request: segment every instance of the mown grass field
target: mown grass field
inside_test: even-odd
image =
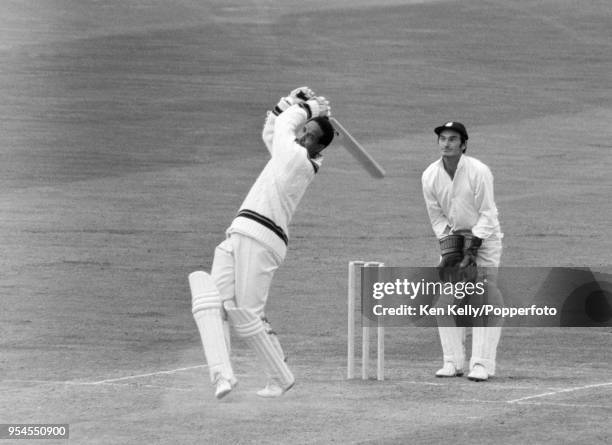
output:
[[[462,120],[470,133],[468,153],[486,162],[493,171],[505,246],[503,264],[514,266],[583,266],[609,270],[612,245],[609,235],[612,156],[610,151],[612,11],[607,1],[347,1],[327,2],[144,0],[92,2],[52,1],[4,1],[0,6],[0,246],[0,423],[70,423],[70,443],[293,444],[518,443],[610,443],[611,328],[505,329],[499,349],[498,376],[485,384],[433,378],[442,358],[435,328],[387,330],[387,381],[345,381],[347,262],[367,258],[399,266],[430,266],[439,256],[421,195],[420,174],[438,155],[432,128],[449,119]],[[373,181],[341,147],[329,148],[321,171],[293,219],[289,254],[273,284],[267,313],[287,352],[299,383],[279,401],[260,400],[253,393],[264,381],[246,347],[235,341],[233,354],[241,386],[220,404],[213,398],[191,309],[187,275],[197,268],[210,268],[214,249],[268,156],[259,136],[265,113],[283,94],[305,84],[331,99],[333,112],[387,169],[387,179]]]

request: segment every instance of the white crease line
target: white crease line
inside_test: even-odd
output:
[[[1,381],[0,383],[19,383],[26,384],[49,385],[85,386],[99,385],[116,386],[134,386],[146,388],[164,389],[169,390],[192,392],[193,388],[181,388],[168,386],[147,384],[134,384],[126,383],[104,382],[105,383],[96,382],[63,381],[43,380],[30,380],[10,379]]]
[[[159,375],[167,375],[189,370],[208,367],[204,364],[202,365],[198,365],[163,371],[157,371],[149,373],[128,376],[108,379],[90,382],[90,381],[69,380],[67,381],[43,380],[37,380],[9,379],[0,381],[0,383],[4,382],[13,383],[25,383],[48,384],[82,385],[96,385],[109,384],[122,381]]]
[[[135,384],[139,388],[147,388],[160,389],[177,391],[190,392],[194,392],[194,388],[183,388],[167,386],[160,385],[144,384]],[[104,383],[100,385],[117,386],[133,386],[128,383]]]
[[[92,382],[87,383],[83,382],[78,382],[76,383],[96,385],[100,384],[111,383],[127,380],[140,378],[153,376],[157,375],[172,374],[183,371],[207,367],[207,365],[197,365],[193,366],[175,369],[166,371],[159,371],[143,374],[134,375],[116,378],[108,379]]]
[[[588,385],[583,386],[574,388],[569,388],[557,391],[548,392],[520,398],[507,401],[507,403],[519,403],[527,400],[549,396],[565,393],[583,390],[600,387],[612,385],[612,382],[603,383]]]
[[[518,404],[523,405],[546,406],[555,406],[575,408],[587,408],[608,409],[612,409],[612,406],[601,405],[581,404],[560,403],[550,402],[532,402],[526,401],[528,402],[515,402]]]
[[[611,409],[612,406],[601,405],[583,404],[560,403],[554,402],[531,402],[528,401],[524,402],[512,402],[521,405],[548,406],[555,406],[575,408],[588,408],[607,409]],[[491,400],[469,399],[459,399],[454,402],[473,403],[504,404],[508,404],[509,402],[501,400]]]

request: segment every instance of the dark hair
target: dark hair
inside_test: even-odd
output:
[[[320,137],[318,142],[326,148],[332,141],[334,137],[334,129],[328,117],[323,116],[319,116],[312,119],[311,120],[316,122],[319,126],[323,134]]]

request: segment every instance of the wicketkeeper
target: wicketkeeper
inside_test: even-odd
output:
[[[504,305],[497,284],[497,269],[500,263],[503,236],[498,218],[498,212],[494,199],[493,176],[489,168],[479,160],[464,154],[467,148],[468,134],[463,124],[451,121],[434,129],[442,157],[430,165],[422,175],[423,194],[433,231],[439,240],[442,253],[439,267],[442,278],[449,281],[466,280],[487,280],[486,303],[498,306]],[[497,348],[501,333],[501,321],[498,317],[475,319],[472,332],[472,349],[468,378],[475,381],[483,381],[495,374]],[[438,329],[443,352],[443,367],[436,372],[437,377],[451,377],[463,375],[466,358],[465,344],[466,327],[458,327],[452,315],[438,317]],[[453,296],[441,295],[437,306],[459,303]],[[473,303],[485,304],[474,297]]]
[[[281,99],[272,111],[267,112],[262,137],[271,157],[250,190],[226,233],[226,238],[216,248],[210,275],[202,271],[193,272],[189,277],[193,307],[193,314],[200,333],[212,383],[215,387],[215,396],[220,399],[229,393],[237,383],[229,358],[230,343],[228,321],[237,336],[244,339],[254,350],[268,378],[267,386],[256,393],[263,397],[278,397],[294,385],[295,379],[287,364],[279,341],[265,317],[265,308],[273,275],[285,258],[289,237],[288,226],[300,200],[321,166],[322,160],[321,152],[333,141],[334,130],[329,121],[330,107],[328,100],[306,87],[300,87]]]

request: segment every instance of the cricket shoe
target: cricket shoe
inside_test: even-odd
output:
[[[215,397],[220,400],[231,392],[233,388],[237,385],[237,380],[234,378],[230,380],[223,377],[220,377],[215,384]]]
[[[476,363],[468,375],[468,379],[477,382],[484,381],[488,380],[489,375],[487,371],[483,365],[477,364]]]
[[[295,384],[295,379],[293,382],[283,389],[278,383],[273,380],[270,380],[263,389],[259,390],[256,394],[260,397],[267,398],[274,398],[282,396],[286,392],[290,390]]]
[[[443,367],[438,370],[434,376],[443,378],[448,377],[459,377],[463,376],[463,370],[457,369],[455,365],[451,362],[446,362]]]

